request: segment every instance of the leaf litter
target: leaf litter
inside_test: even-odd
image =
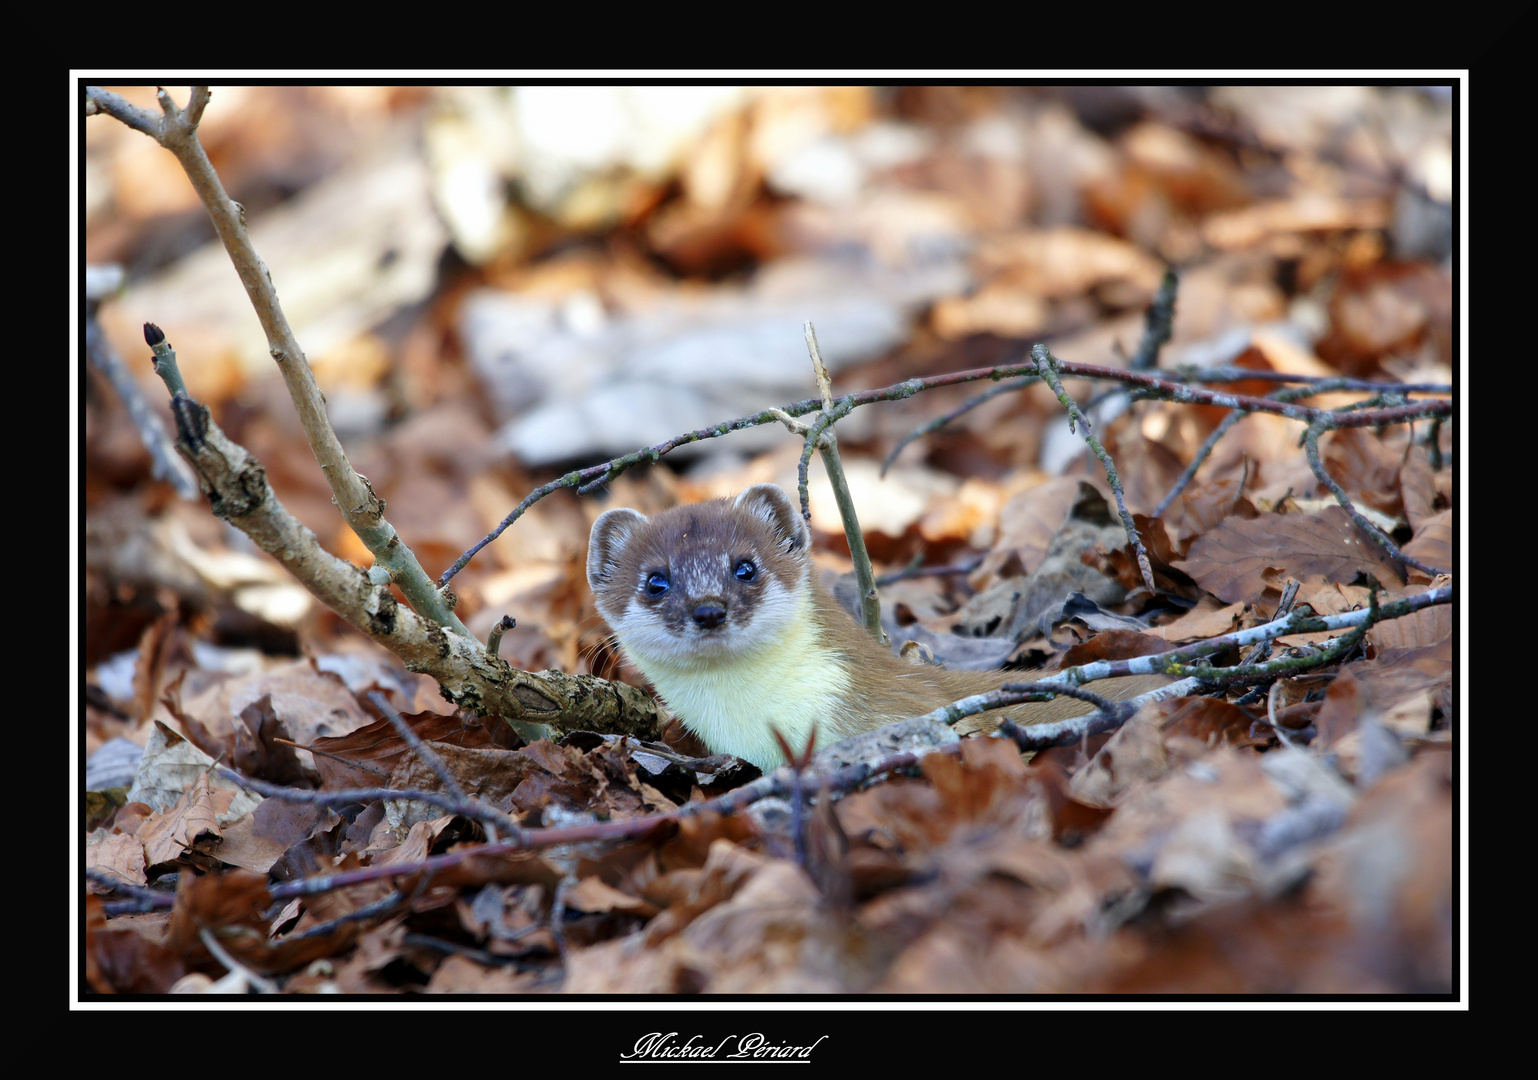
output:
[[[352,637],[324,610],[282,617],[249,568],[221,577],[212,556],[255,558],[158,495],[115,404],[87,403],[88,515],[109,539],[87,558],[85,746],[136,748],[132,783],[87,793],[84,984],[92,994],[150,994],[241,985],[293,993],[646,994],[1432,993],[1456,988],[1455,667],[1450,606],[1376,624],[1349,659],[1256,696],[1186,697],[1146,706],[1115,732],[1023,757],[1005,740],[973,739],[836,799],[805,778],[800,806],[781,796],[729,814],[687,812],[753,778],[671,728],[655,743],[577,732],[527,745],[496,719],[450,711],[433,684]],[[1042,337],[1065,359],[1102,363],[1133,347],[1166,260],[1187,263],[1167,367],[1229,342],[1208,361],[1311,376],[1451,372],[1448,274],[1432,257],[1384,249],[1395,227],[1381,176],[1296,165],[1322,149],[1238,92],[1227,97],[1233,142],[1157,98],[1138,99],[1139,123],[1107,136],[1046,97],[981,98],[1000,124],[1058,140],[1072,171],[960,166],[956,139],[921,140],[921,158],[865,181],[927,198],[935,237],[977,230],[964,264],[973,284],[940,291],[908,324],[907,341],[838,373],[850,388],[1017,358]],[[1035,391],[990,400],[909,448],[894,489],[862,477],[875,553],[888,564],[961,567],[894,585],[904,626],[1028,666],[1124,659],[1267,622],[1287,581],[1321,615],[1424,591],[1429,576],[1395,562],[1319,487],[1298,446],[1298,423],[1253,415],[1229,432],[1161,517],[1152,511],[1227,412],[1147,401],[1100,425],[1148,548],[1160,596],[1147,595],[1100,471],[1078,458],[1053,476],[1035,461],[1060,408]],[[717,134],[712,150],[732,180],[659,181],[639,171],[591,192],[638,231],[605,248],[576,208],[557,199],[540,210],[549,250],[534,241],[470,275],[554,296],[578,322],[592,294],[612,313],[726,287],[723,267],[770,266],[809,239],[906,251],[880,213],[842,225],[758,144]],[[484,453],[494,419],[472,399],[476,376],[422,343],[450,338],[469,278],[440,287],[410,339],[390,346],[419,395],[405,422],[360,438],[358,456],[426,565],[442,566],[547,475]],[[625,676],[581,583],[581,554],[595,506],[548,500],[455,582],[462,617],[481,635],[505,609],[519,613],[502,654],[516,665]],[[1453,566],[1450,425],[1332,431],[1322,442],[1324,465],[1355,503],[1424,564]],[[258,382],[232,367],[210,396],[264,464],[285,502],[336,550],[358,558],[282,409],[268,410]],[[647,511],[788,477],[784,451],[685,474],[628,474],[612,485],[616,498]],[[884,110],[890,122],[931,133],[952,107],[942,88],[881,100],[847,91],[818,98],[833,140]],[[840,437],[852,461],[880,460],[910,428],[967,400],[955,387],[893,404]],[[1249,149],[1267,139],[1294,172],[1288,197],[1271,197]],[[818,504],[812,521],[829,570],[847,569],[835,520]],[[1320,324],[1311,343],[1259,325],[1291,312]],[[221,770],[315,795],[306,802],[244,789]],[[379,692],[434,757],[416,752],[368,696]],[[1327,635],[1293,634],[1272,655],[1304,655]],[[554,841],[511,851],[506,822]],[[1366,395],[1332,391],[1302,403],[1334,409]],[[1283,386],[1254,377],[1227,389],[1261,397]],[[207,557],[193,574],[171,556],[190,544]],[[1083,198],[1086,220],[1065,218],[1063,191]],[[765,124],[774,110],[759,104],[740,123]]]

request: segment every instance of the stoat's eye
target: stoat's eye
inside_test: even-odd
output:
[[[746,582],[750,582],[755,579],[757,571],[756,565],[750,560],[744,559],[737,564],[734,570],[734,574],[739,581]]]
[[[665,593],[670,587],[670,581],[666,574],[659,572],[653,572],[646,580],[646,590],[650,596],[659,596]]]

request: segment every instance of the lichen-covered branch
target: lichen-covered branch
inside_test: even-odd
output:
[[[1266,624],[1204,640],[1172,650],[1125,660],[1091,662],[1045,676],[1032,683],[1032,693],[1079,686],[1103,679],[1131,675],[1169,675],[1192,680],[1191,687],[1199,683],[1261,681],[1308,667],[1310,658],[1289,658],[1241,668],[1219,669],[1192,666],[1203,658],[1236,646],[1247,646],[1290,634],[1350,630],[1386,619],[1402,617],[1427,607],[1451,602],[1452,586],[1443,586],[1367,609],[1320,616],[1300,610]],[[948,704],[920,718],[950,725],[968,716],[1016,703],[1025,697],[1009,697],[1001,691],[989,691]],[[1186,689],[1185,685],[1177,684],[1158,689],[1133,701],[1170,697]]]
[[[457,634],[397,603],[388,588],[372,581],[365,571],[323,549],[312,532],[288,512],[269,487],[262,465],[242,447],[226,437],[203,405],[181,393],[172,398],[180,451],[199,476],[215,515],[231,523],[279,561],[309,592],[354,627],[394,653],[409,670],[435,678],[447,699],[478,714],[501,717],[527,734],[537,738],[547,724],[653,738],[661,720],[655,703],[641,691],[625,685],[553,670],[535,673],[515,669],[467,635]]]

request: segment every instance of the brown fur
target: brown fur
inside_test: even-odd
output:
[[[814,584],[816,608],[828,647],[846,660],[855,678],[847,715],[839,726],[851,734],[871,730],[893,721],[930,712],[962,698],[998,689],[1002,684],[1031,682],[1050,672],[1008,671],[987,672],[956,670],[906,660],[881,647],[820,584]],[[968,717],[957,723],[957,732],[994,731],[1006,716],[1023,725],[1055,722],[1091,711],[1092,706],[1076,698],[1061,696],[1048,701],[1021,704]],[[1111,700],[1122,700],[1145,693],[1169,682],[1164,676],[1133,676],[1093,682],[1087,689]]]

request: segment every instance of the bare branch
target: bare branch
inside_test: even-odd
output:
[[[1336,416],[1335,426],[1371,426],[1452,415],[1451,400],[1416,401],[1400,408],[1363,411],[1346,418],[1332,412],[1276,401],[1193,388],[1176,378],[1158,378],[1139,372],[1056,360],[1056,367],[1062,374],[1075,377],[1113,380],[1132,384],[1163,400],[1213,405],[1224,408],[1280,414],[1307,423],[1324,416]],[[573,487],[580,496],[601,486],[641,463],[655,463],[676,448],[754,427],[822,411],[821,397],[807,399],[678,435],[662,442],[565,475],[530,492],[498,526],[465,552],[438,580],[441,588],[479,551],[495,539],[535,503],[557,490]],[[912,379],[886,387],[846,395],[834,399],[835,421],[855,408],[882,401],[903,400],[929,390],[970,382],[1038,375],[1034,360],[1022,364],[1004,365]],[[1217,381],[1234,381],[1256,373],[1224,371],[1212,377]],[[805,463],[801,471],[802,507],[806,507]],[[1309,377],[1278,375],[1277,379],[1309,381]],[[1380,389],[1389,384],[1367,384]],[[1420,391],[1426,387],[1405,388]]]
[[[816,439],[816,446],[822,458],[839,510],[855,573],[857,594],[861,605],[862,625],[878,644],[886,647],[888,640],[881,623],[880,602],[871,561],[849,489],[832,425],[834,421],[829,420],[824,434]],[[821,356],[813,325],[809,320],[804,324],[804,333],[823,401],[823,417],[830,417],[835,411],[831,389],[831,379]],[[814,436],[809,429],[806,440],[808,450],[813,444]],[[804,513],[808,507],[803,503]]]
[[[1119,477],[1110,456],[1092,429],[1089,421],[1063,387],[1055,371],[1058,362],[1044,345],[1038,344],[1031,349],[1038,371],[1068,412],[1070,432],[1077,425],[1082,429],[1082,436],[1102,465],[1114,495],[1120,516],[1136,556],[1143,580],[1150,593],[1157,593],[1147,552],[1126,504]]]
[[[1448,573],[1446,570],[1430,566],[1404,553],[1390,537],[1359,512],[1344,490],[1333,478],[1323,464],[1318,445],[1321,432],[1330,426],[1322,420],[1309,425],[1304,437],[1306,454],[1311,468],[1321,484],[1327,488],[1359,528],[1370,536],[1394,559],[1434,577]]]

